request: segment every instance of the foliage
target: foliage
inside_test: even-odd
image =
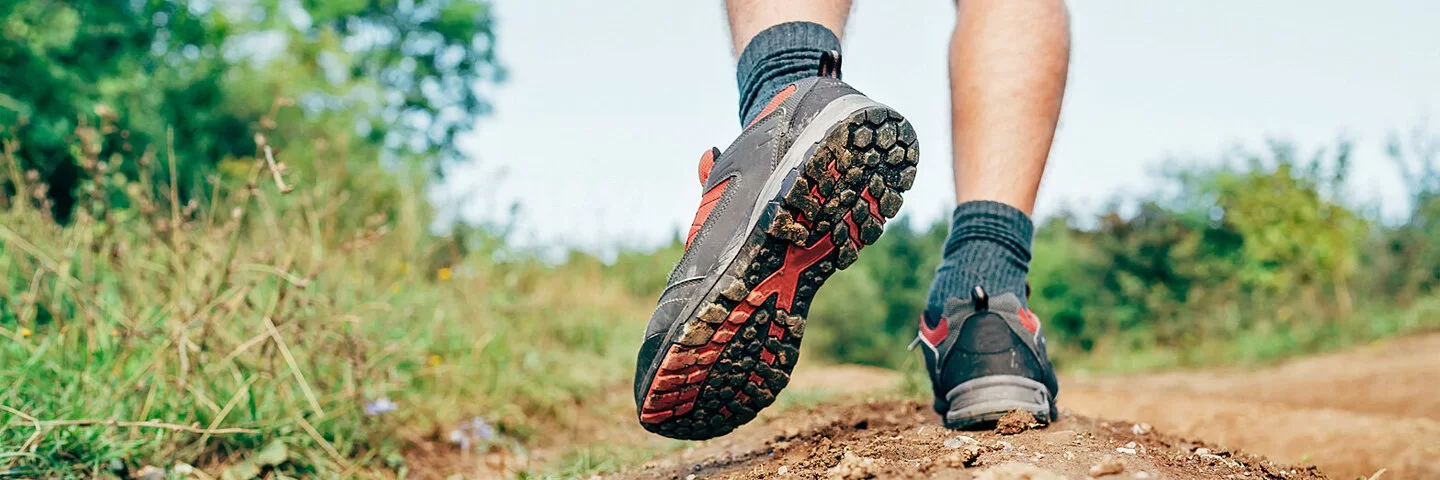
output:
[[[1304,155],[1292,145],[1277,141],[1261,152],[1238,151],[1210,167],[1176,168],[1165,176],[1168,186],[1137,202],[1129,214],[1120,202],[1095,217],[1059,215],[1038,226],[1030,275],[1032,308],[1043,316],[1053,356],[1062,365],[1114,368],[1260,360],[1339,345],[1351,341],[1436,325],[1399,314],[1412,304],[1437,295],[1440,268],[1432,238],[1440,238],[1433,180],[1416,181],[1414,211],[1402,225],[1384,223],[1345,202],[1345,179],[1349,170],[1351,144],[1345,142]],[[899,353],[912,337],[947,227],[943,219],[919,232],[901,220],[848,271],[838,274],[812,305],[812,349],[838,360],[899,367],[908,356]],[[1434,154],[1416,154],[1411,162],[1434,178]]]
[[[81,180],[117,171],[133,178],[149,164],[174,161],[179,200],[204,197],[211,189],[206,177],[219,172],[241,179],[257,147],[255,132],[271,131],[267,141],[279,149],[323,145],[330,155],[313,158],[293,156],[292,166],[313,174],[312,163],[338,157],[354,160],[361,172],[372,169],[378,157],[438,169],[442,161],[460,158],[453,140],[489,110],[478,89],[502,77],[494,56],[493,16],[484,0],[428,0],[408,2],[389,0],[250,0],[235,2],[186,2],[175,0],[83,1],[27,0],[0,4],[0,104],[0,133],[18,139],[23,170],[34,170],[56,215],[65,220],[75,205]],[[75,151],[77,136],[94,135],[97,151]],[[343,177],[357,181],[382,181],[396,187],[390,176],[366,174]],[[275,98],[293,99],[300,108],[276,110]]]
[[[288,174],[278,183],[262,160],[238,187],[217,186],[213,204],[191,209],[151,195],[151,189],[120,187],[131,205],[161,206],[147,209],[79,204],[67,225],[56,225],[48,212],[11,196],[0,199],[0,383],[9,386],[0,396],[0,471],[23,478],[90,478],[116,461],[130,469],[190,463],[215,475],[229,468],[262,470],[292,477],[403,476],[427,465],[406,460],[419,444],[445,443],[445,433],[463,419],[481,416],[497,433],[484,445],[533,442],[541,427],[561,432],[578,420],[574,408],[625,383],[649,302],[630,295],[592,263],[545,264],[473,230],[438,238],[428,231],[427,208],[418,185],[407,185],[393,200],[394,216],[376,212],[358,223],[347,223],[373,192],[349,189],[340,181],[303,182]],[[6,141],[0,170],[22,193],[35,190],[19,167],[19,145]],[[385,397],[399,408],[389,413],[367,415],[365,407]],[[346,162],[327,163],[321,179],[338,178]],[[132,186],[139,182],[115,174],[104,181]]]

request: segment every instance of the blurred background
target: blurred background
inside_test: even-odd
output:
[[[11,386],[1,397],[0,469],[18,475],[52,476],[186,466],[245,478],[269,471],[298,475],[339,472],[426,476],[479,452],[486,465],[579,475],[644,461],[651,449],[589,450],[586,442],[623,444],[639,435],[594,424],[628,419],[625,390],[644,321],[682,247],[680,233],[699,204],[694,165],[706,147],[726,145],[739,131],[733,63],[721,2],[498,0],[12,0],[0,8],[0,381]],[[1084,2],[1072,4],[1074,53],[1062,120],[1037,210],[1032,306],[1045,322],[1053,357],[1066,373],[1112,374],[1173,368],[1251,367],[1440,328],[1440,119],[1440,35],[1427,21],[1440,16],[1440,4],[1411,2],[1284,2]],[[914,375],[917,361],[907,350],[944,237],[952,198],[945,54],[954,6],[939,0],[858,1],[845,37],[845,80],[909,116],[925,146],[921,174],[900,218],[853,268],[837,275],[814,303],[805,355],[810,362],[864,364]],[[86,428],[95,422],[157,420],[171,427]]]

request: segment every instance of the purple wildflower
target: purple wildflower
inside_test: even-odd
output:
[[[396,404],[387,397],[380,397],[364,405],[364,411],[367,415],[374,416],[392,412],[398,409],[398,405]]]

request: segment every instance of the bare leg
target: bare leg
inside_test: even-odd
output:
[[[826,27],[839,36],[843,36],[843,31],[850,11],[851,0],[726,0],[726,6],[736,56],[738,56],[758,33],[772,26],[791,21],[805,21],[817,23]]]
[[[958,202],[991,199],[1031,214],[1057,123],[1066,81],[1069,56],[1069,17],[1062,0],[959,0],[950,53],[954,170]]]

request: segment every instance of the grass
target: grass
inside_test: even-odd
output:
[[[416,188],[396,198],[391,214],[355,220],[339,182],[273,182],[266,164],[258,160],[249,185],[217,186],[218,200],[210,209],[180,206],[119,181],[97,187],[126,193],[131,210],[84,203],[68,225],[57,226],[46,210],[18,196],[0,204],[0,407],[0,476],[89,478],[152,465],[166,469],[188,463],[213,475],[250,468],[287,477],[391,477],[413,470],[406,453],[419,442],[445,442],[451,427],[478,416],[498,433],[488,443],[522,445],[544,441],[544,433],[576,422],[576,406],[597,393],[627,382],[632,342],[640,333],[650,305],[613,281],[593,261],[548,265],[482,236],[435,237],[422,222],[426,207]],[[19,192],[31,192],[8,143],[0,168]],[[366,414],[366,405],[383,397],[398,407],[389,413]],[[273,458],[259,455],[269,445]]]
[[[1335,351],[1387,338],[1440,330],[1440,297],[1428,297],[1403,307],[1371,305],[1346,317],[1329,322],[1281,324],[1259,321],[1257,326],[1242,330],[1231,339],[1200,339],[1182,348],[1162,348],[1151,346],[1124,346],[1119,342],[1112,348],[1103,348],[1088,352],[1071,345],[1057,344],[1050,354],[1064,370],[1100,373],[1128,373],[1178,368],[1191,368],[1213,366],[1255,366],[1268,365],[1291,358]],[[1248,318],[1223,319],[1240,323]]]

